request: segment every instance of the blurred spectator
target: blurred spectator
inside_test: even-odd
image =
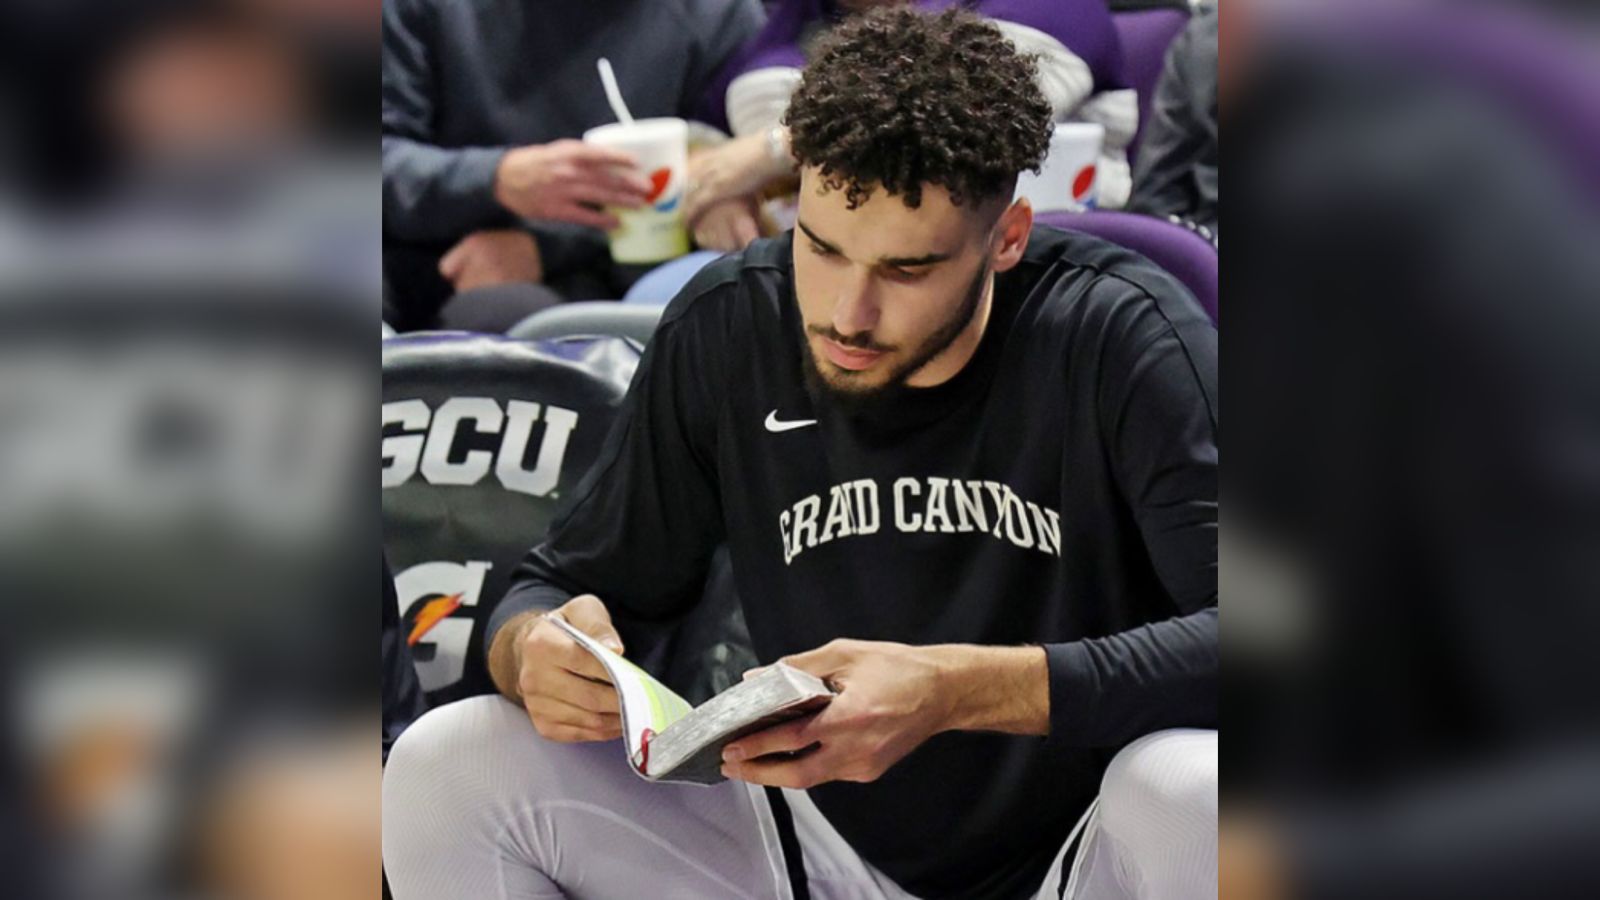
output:
[[[1174,216],[1216,230],[1218,174],[1218,21],[1215,4],[1203,7],[1171,47],[1151,106],[1152,116],[1146,126],[1133,177],[1133,193],[1128,205],[1129,210],[1163,217]]]
[[[204,158],[254,156],[302,135],[310,117],[310,94],[305,74],[286,35],[233,8],[219,4],[202,6],[136,38],[111,67],[104,89],[105,111],[118,155],[135,168],[181,166]]]
[[[613,120],[594,65],[601,56],[612,61],[623,96],[636,117],[689,115],[711,76],[730,54],[760,27],[763,15],[759,0],[688,0],[670,4],[641,0],[585,4],[496,0],[468,4],[434,0],[386,0],[383,7],[383,134],[385,268],[390,294],[386,318],[400,330],[429,326],[448,295],[459,290],[516,282],[538,282],[555,291],[530,289],[520,311],[503,299],[505,325],[556,299],[620,297],[633,273],[612,265],[601,228],[612,222],[596,205],[635,206],[649,191],[642,178],[615,168],[613,156],[573,141],[587,129]]]
[[[1252,53],[1228,102],[1242,151],[1230,214],[1246,225],[1230,243],[1230,352],[1223,362],[1234,414],[1224,592],[1229,596],[1230,771],[1221,840],[1224,895],[1233,898],[1592,898],[1600,895],[1594,836],[1600,833],[1600,700],[1592,689],[1600,591],[1600,304],[1600,214],[1585,187],[1597,154],[1593,56],[1567,30],[1505,12],[1420,5],[1382,11],[1357,5],[1279,13],[1250,27]],[[1587,143],[1574,139],[1573,123],[1589,123]]]
[[[318,739],[287,741],[276,735],[263,735],[220,770],[214,787],[201,811],[193,863],[203,896],[242,900],[349,900],[370,895],[378,885],[381,836],[372,793],[381,784],[381,769],[371,753],[370,734],[351,731]]]
[[[102,204],[107,193],[163,164],[168,174],[201,160],[243,153],[255,161],[311,136],[327,142],[329,125],[348,143],[352,136],[351,109],[362,109],[360,140],[370,140],[370,110],[376,95],[377,9],[371,0],[309,4],[302,0],[132,0],[111,5],[82,0],[0,5],[0,106],[9,118],[0,133],[0,191],[31,208],[86,209]]]
[[[377,684],[371,626],[371,494],[360,488],[366,439],[355,423],[372,397],[371,323],[377,308],[380,182],[368,131],[358,169],[326,130],[329,99],[377,95],[378,6],[370,0],[51,0],[0,5],[0,493],[0,602],[6,625],[0,656],[0,827],[7,895],[136,898],[208,897],[253,900],[367,895],[376,881]],[[365,83],[340,82],[340,72],[360,72]]]
[[[379,78],[375,75],[381,65],[381,44],[379,38],[379,13],[382,0],[233,0],[290,35],[298,45],[306,70],[306,79],[314,89],[316,124],[325,138],[358,144],[363,152],[370,152],[371,110],[379,101]]]
[[[692,191],[686,211],[700,245],[719,250],[738,250],[757,236],[757,230],[776,231],[791,226],[792,204],[760,205],[764,196],[792,192],[792,169],[782,117],[814,41],[851,13],[899,0],[777,0],[767,26],[720,72],[701,101],[700,113],[705,122],[729,128],[734,140],[696,155],[691,164]],[[1101,206],[1121,207],[1129,194],[1130,178],[1126,149],[1137,129],[1137,99],[1122,81],[1122,54],[1105,0],[915,0],[915,6],[932,12],[959,4],[991,18],[1020,50],[1037,55],[1040,83],[1058,121],[1080,120],[1101,123],[1106,129],[1099,184]],[[763,208],[770,218],[757,224]]]

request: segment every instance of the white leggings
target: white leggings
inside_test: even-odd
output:
[[[521,709],[498,697],[476,697],[436,709],[411,726],[391,751],[383,786],[383,857],[395,900],[522,900],[526,898],[718,900],[722,898],[792,900],[776,827],[763,790],[733,781],[710,787],[645,782],[629,771],[618,743],[559,744],[539,737]],[[1145,736],[1118,753],[1107,770],[1097,807],[1084,832],[1072,900],[1112,898],[1179,900],[1216,897],[1217,732],[1173,730]],[[854,853],[802,792],[786,791],[813,899],[818,900],[916,900]],[[1050,871],[1040,872],[1040,900],[1062,897],[1060,857]]]

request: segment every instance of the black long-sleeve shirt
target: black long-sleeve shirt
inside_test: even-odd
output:
[[[1073,823],[1096,792],[1105,761],[1131,738],[1162,727],[1216,724],[1218,660],[1216,594],[1216,334],[1200,307],[1176,281],[1140,258],[1093,238],[1040,228],[1019,266],[997,277],[990,323],[972,361],[944,385],[911,391],[890,418],[865,419],[811,399],[803,384],[801,323],[793,294],[791,236],[762,241],[705,269],[668,308],[600,457],[542,543],[530,553],[490,624],[491,632],[520,611],[553,607],[582,591],[642,618],[671,616],[697,600],[713,548],[726,541],[755,649],[764,663],[842,637],[912,643],[1043,644],[1048,658],[1051,733],[1045,738],[973,733],[936,735],[873,784],[831,783],[810,791],[821,811],[861,855],[919,896],[1003,898],[1031,895]],[[773,431],[768,416],[783,422],[816,419],[816,425]]]

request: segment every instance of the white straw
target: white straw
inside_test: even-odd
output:
[[[608,102],[615,116],[624,124],[633,124],[634,120],[622,97],[611,65],[608,59],[603,57],[598,60],[598,68]]]

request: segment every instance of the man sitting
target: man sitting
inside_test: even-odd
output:
[[[668,308],[602,454],[492,617],[489,667],[505,697],[474,698],[430,712],[404,735],[391,754],[384,792],[385,860],[396,897],[791,897],[791,878],[803,872],[813,897],[1052,897],[1148,897],[1169,900],[1215,896],[1216,732],[1217,672],[1215,331],[1191,295],[1150,263],[1095,239],[1033,227],[1027,201],[1011,201],[1018,172],[1039,165],[1051,133],[1051,111],[1032,68],[995,27],[964,11],[931,16],[895,7],[840,26],[817,51],[786,113],[802,178],[797,230],[708,266]],[[548,610],[620,649],[609,611],[665,620],[697,600],[714,548],[726,542],[757,655],[826,677],[840,692],[822,712],[745,737],[724,750],[725,782],[711,787],[645,783],[625,763],[616,698],[597,663],[547,619]]]

